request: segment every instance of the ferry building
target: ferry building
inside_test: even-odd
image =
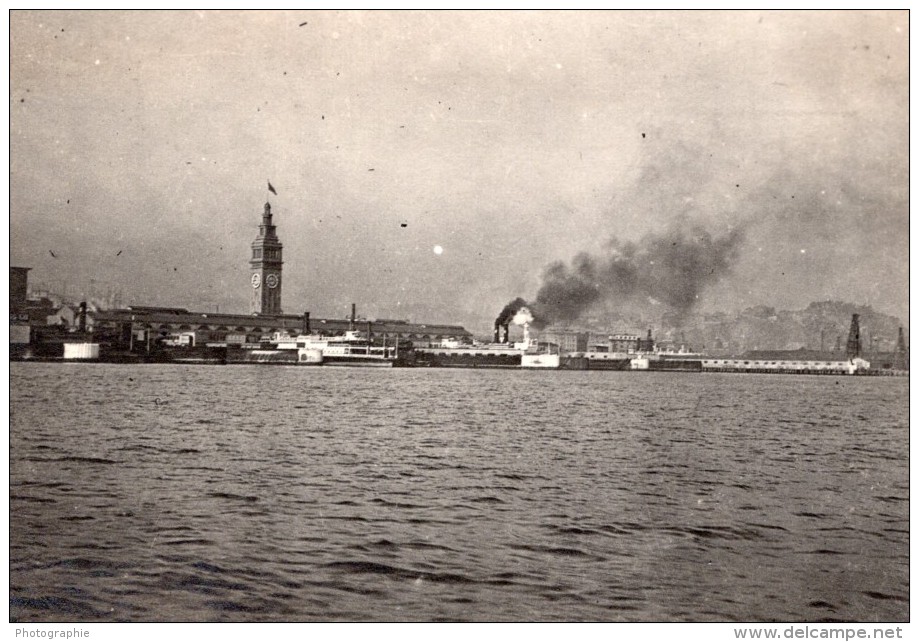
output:
[[[247,283],[239,285],[249,290],[250,309],[248,314],[201,313],[172,307],[138,306],[91,313],[87,320],[88,329],[112,335],[119,343],[135,345],[165,340],[174,341],[178,337],[187,345],[258,343],[279,332],[292,335],[311,332],[326,335],[342,334],[352,328],[368,332],[372,340],[409,340],[420,347],[447,339],[471,340],[471,333],[457,325],[411,323],[406,320],[362,319],[357,317],[356,308],[352,304],[351,314],[332,319],[311,319],[308,311],[298,314],[284,314],[282,305],[283,267],[283,245],[279,238],[270,202],[265,203],[255,239],[252,243]]]

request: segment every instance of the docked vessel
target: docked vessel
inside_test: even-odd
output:
[[[415,349],[416,365],[432,367],[487,368],[520,368],[522,359],[522,352],[507,344],[498,343],[494,344],[486,344],[476,343],[463,345],[451,340],[447,340],[438,345]]]
[[[667,371],[702,372],[702,354],[686,350],[684,346],[677,351],[671,350],[655,350],[651,352],[636,355],[630,364],[630,370],[649,371]]]
[[[228,363],[254,363],[304,365],[391,367],[400,362],[399,345],[375,345],[358,331],[349,329],[343,336],[327,336],[315,334],[291,336],[278,333],[268,343],[245,345],[234,348],[228,353],[227,359]]]
[[[524,352],[521,358],[521,368],[535,368],[558,369],[560,366],[560,356],[557,351],[553,353],[547,348]]]
[[[277,343],[280,350],[296,350],[298,364],[309,365],[392,367],[398,359],[398,344],[390,346],[384,344],[379,346],[373,344],[358,331],[349,329],[343,336],[329,337],[318,335],[301,335]]]
[[[560,357],[560,369],[569,370],[628,370],[633,356],[625,353],[613,352],[602,352],[588,351],[567,353]]]
[[[528,324],[523,323],[523,341],[510,343],[506,329],[503,342],[496,330],[495,343],[485,343],[462,344],[454,340],[446,340],[435,346],[415,349],[416,366],[474,368],[540,368],[559,369],[561,357],[557,348],[530,338]]]

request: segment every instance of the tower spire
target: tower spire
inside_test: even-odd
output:
[[[271,207],[270,202],[265,202],[262,220],[262,226],[267,227],[272,227],[272,218]]]

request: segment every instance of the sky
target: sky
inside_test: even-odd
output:
[[[694,311],[738,310],[755,304],[794,310],[828,298],[870,305],[883,312],[908,318],[908,12],[631,11],[511,12],[290,11],[268,12],[196,11],[111,12],[13,11],[10,16],[10,265],[32,267],[31,282],[78,292],[120,289],[128,302],[247,313],[251,291],[248,261],[268,192],[284,249],[283,306],[285,313],[344,318],[355,301],[360,315],[487,327],[510,299],[536,297],[550,265],[584,256],[604,258],[628,244],[653,248],[676,229],[737,240],[733,252],[699,287]]]

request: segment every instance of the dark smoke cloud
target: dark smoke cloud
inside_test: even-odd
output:
[[[601,304],[644,304],[649,302],[663,304],[680,318],[696,305],[705,289],[730,273],[744,235],[742,228],[735,228],[719,236],[714,236],[701,226],[676,223],[661,233],[649,233],[637,242],[625,242],[614,239],[609,242],[605,253],[597,256],[586,253],[577,254],[569,265],[559,261],[551,263],[544,269],[541,286],[534,301],[528,303],[519,297],[507,305],[499,317],[502,323],[511,318],[519,307],[527,306],[535,317],[534,326],[540,327],[550,324],[576,321]]]
[[[509,323],[520,309],[528,306],[527,302],[521,297],[517,297],[506,305],[499,314],[495,322],[498,325],[505,325]]]

